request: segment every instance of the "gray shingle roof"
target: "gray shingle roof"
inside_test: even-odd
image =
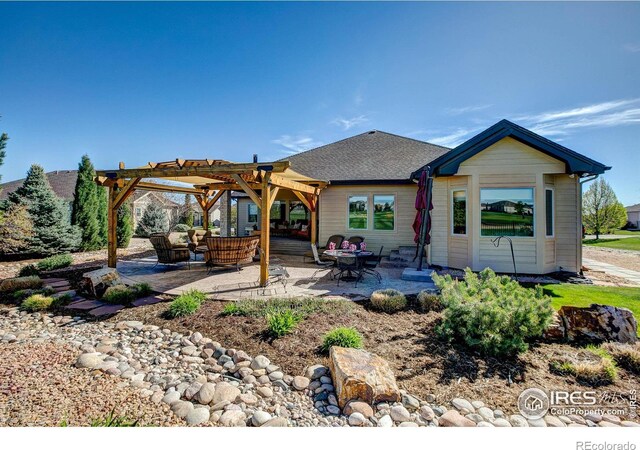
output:
[[[55,194],[62,199],[69,201],[73,201],[75,190],[75,186],[77,178],[77,170],[59,170],[46,173],[47,178]],[[9,193],[13,192],[23,185],[25,178],[17,180],[11,181],[0,185],[0,200],[6,199]]]
[[[448,148],[380,131],[374,130],[336,142],[290,156],[282,159],[290,161],[293,170],[310,177],[334,183],[361,181],[376,181],[409,180],[411,173],[450,150]]]
[[[626,210],[629,212],[633,212],[640,211],[640,203],[638,204],[637,204],[626,207]]]

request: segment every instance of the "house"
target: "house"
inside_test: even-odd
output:
[[[321,244],[334,234],[364,236],[370,250],[378,251],[384,245],[384,253],[405,246],[415,246],[412,224],[415,218],[416,182],[425,169],[433,177],[431,223],[431,242],[427,250],[428,261],[433,265],[478,270],[490,267],[499,272],[513,272],[511,253],[507,241],[496,247],[493,242],[497,236],[509,236],[512,242],[518,272],[536,274],[548,273],[560,270],[579,272],[581,267],[581,179],[602,174],[610,168],[506,120],[503,120],[453,149],[375,130],[287,157],[293,171],[315,179],[328,181],[329,185],[321,191],[318,202],[318,239]],[[248,198],[238,199],[238,223],[240,233],[244,224],[259,225],[260,211]],[[297,207],[297,199],[282,196],[276,199],[271,215],[290,222]],[[239,220],[245,214],[247,221]]]
[[[64,200],[68,207],[69,214],[71,214],[72,206],[75,193],[75,186],[77,178],[77,170],[57,170],[48,172],[45,174],[54,193],[60,198]],[[24,178],[0,184],[0,201],[7,199],[9,194],[13,192],[24,184],[25,179]]]
[[[632,225],[628,228],[636,229],[640,229],[640,203],[626,207],[627,215],[627,222]]]

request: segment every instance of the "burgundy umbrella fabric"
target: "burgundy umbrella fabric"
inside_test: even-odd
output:
[[[418,185],[418,189],[415,203],[416,215],[413,224],[413,228],[415,233],[414,240],[416,244],[420,243],[421,236],[423,225],[423,220],[427,220],[424,245],[430,244],[430,238],[431,220],[426,216],[433,208],[433,204],[430,200],[428,211],[424,211],[427,209],[427,204],[428,190],[430,189],[428,175],[425,169],[421,174]]]

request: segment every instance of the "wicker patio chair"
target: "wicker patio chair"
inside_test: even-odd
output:
[[[152,245],[157,255],[157,264],[176,264],[182,262],[186,262],[189,269],[190,269],[190,252],[186,245],[182,244],[172,244],[167,235],[163,234],[152,234],[149,238]]]
[[[260,238],[260,236],[254,235],[255,236],[231,237],[206,237],[206,244],[208,249],[205,254],[205,260],[207,265],[211,267],[216,266],[235,266],[238,272],[243,265],[252,263]]]

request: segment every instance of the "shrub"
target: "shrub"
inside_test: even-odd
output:
[[[28,276],[26,277],[20,277],[7,279],[3,280],[0,284],[0,293],[4,293],[13,292],[18,290],[31,289],[37,289],[42,287],[43,283],[41,279],[37,276]]]
[[[640,348],[636,345],[608,343],[603,346],[612,356],[617,365],[635,374],[640,374]]]
[[[127,286],[125,285],[117,285],[107,288],[101,299],[109,303],[120,304],[126,304],[136,299],[135,291]]]
[[[166,315],[170,318],[180,317],[193,314],[199,309],[206,296],[201,292],[195,290],[191,290],[179,296],[173,300]]]
[[[73,261],[73,259],[71,255],[67,253],[50,256],[50,257],[43,259],[36,264],[37,269],[41,271],[48,271],[67,267],[71,265]]]
[[[427,290],[423,290],[418,294],[417,299],[419,303],[422,310],[427,312],[430,311],[438,311],[442,309],[441,301],[440,300],[440,296],[436,294],[432,291]]]
[[[233,315],[240,315],[239,313],[239,309],[235,302],[231,302],[226,304],[225,305],[221,314],[226,316]]]
[[[270,335],[274,337],[281,337],[291,332],[302,319],[300,315],[290,310],[274,313],[267,316],[267,328]]]
[[[40,294],[34,294],[23,301],[21,305],[20,304],[20,309],[30,312],[42,311],[48,309],[52,304],[54,300],[53,298],[44,296]]]
[[[360,333],[355,328],[339,327],[330,331],[324,335],[323,340],[322,349],[327,352],[333,346],[348,348],[362,348],[362,343],[363,339]]]
[[[342,299],[328,299],[312,297],[294,297],[290,298],[275,298],[267,300],[257,299],[242,299],[235,302],[236,308],[235,315],[254,317],[265,317],[270,314],[287,310],[290,310],[299,314],[304,318],[312,314],[317,313],[329,312],[334,313],[348,313],[353,310],[354,306],[352,302]]]
[[[151,286],[147,283],[139,283],[130,287],[134,293],[135,297],[138,298],[146,297],[152,294],[153,290],[152,292]]]
[[[19,272],[18,275],[20,277],[39,275],[40,272],[35,264],[29,264],[27,265],[22,267]]]
[[[54,289],[49,287],[45,287],[40,289],[27,289],[15,291],[12,295],[13,301],[20,302],[28,297],[32,295],[39,294],[46,296],[50,296],[55,293]]]
[[[383,290],[378,290],[373,292],[370,299],[373,307],[378,310],[388,313],[391,313],[399,311],[405,308],[407,304],[407,300],[404,294],[397,290],[393,289],[385,289]]]
[[[189,225],[181,223],[177,224],[176,224],[173,229],[174,232],[186,232],[190,230],[191,228]]]
[[[434,274],[434,281],[441,290],[441,302],[444,307],[443,321],[438,328],[439,335],[447,339],[460,341],[487,354],[497,356],[510,356],[525,351],[528,347],[527,340],[541,336],[551,322],[553,310],[550,304],[550,298],[544,295],[540,285],[533,289],[525,288],[507,276],[498,276],[488,267],[477,275],[467,268],[464,281],[452,280],[450,275],[443,277]]]

